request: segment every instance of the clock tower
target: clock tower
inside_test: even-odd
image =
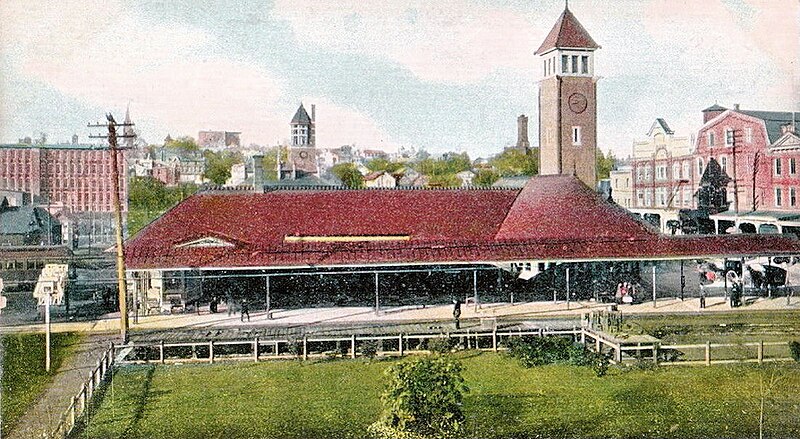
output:
[[[597,146],[596,125],[596,83],[598,78],[594,76],[594,51],[600,47],[591,37],[566,6],[564,11],[535,54],[539,60],[539,68],[543,76],[539,83],[539,128],[540,150],[540,175],[563,174],[574,175],[592,189],[596,189],[596,150]]]

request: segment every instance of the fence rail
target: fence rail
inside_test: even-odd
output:
[[[71,402],[67,409],[62,414],[56,427],[48,437],[52,439],[66,439],[75,427],[77,422],[82,416],[87,415],[92,403],[92,398],[97,390],[111,372],[115,363],[114,359],[115,347],[112,342],[107,350],[106,350],[98,361],[96,366],[92,371],[88,379],[82,386],[78,394],[72,398]]]

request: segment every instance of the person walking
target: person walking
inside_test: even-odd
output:
[[[249,322],[250,320],[248,304],[247,299],[242,299],[241,306],[240,318],[243,323],[244,321],[245,313],[247,316],[247,321]]]
[[[460,325],[461,305],[461,301],[457,298],[453,300],[454,305],[453,314],[455,325],[455,329],[460,329]]]

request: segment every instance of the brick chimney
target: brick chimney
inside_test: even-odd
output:
[[[528,138],[528,117],[523,114],[518,117],[518,138],[516,146],[519,149],[526,151],[530,148],[530,144]]]
[[[703,122],[704,124],[718,116],[728,109],[723,107],[722,107],[717,104],[715,104],[707,108],[702,111],[703,115]]]

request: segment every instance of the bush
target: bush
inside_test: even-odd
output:
[[[789,342],[789,347],[791,356],[796,362],[800,362],[800,342],[796,341],[793,341]]]
[[[370,359],[374,359],[377,355],[378,350],[379,348],[379,344],[377,340],[366,340],[358,346],[358,351],[361,355]]]
[[[370,426],[368,432],[375,438],[437,438],[456,437],[463,427],[466,418],[462,412],[463,392],[468,391],[461,374],[463,367],[460,363],[444,356],[426,356],[397,363],[386,370],[385,374],[389,380],[382,398],[385,408],[380,420]]]
[[[598,377],[606,374],[609,364],[606,356],[595,352],[579,343],[575,343],[565,338],[552,337],[525,336],[511,339],[505,344],[508,348],[508,355],[519,360],[522,365],[527,368],[549,364],[564,364],[591,367]]]
[[[454,339],[447,337],[439,337],[435,338],[430,338],[426,340],[426,347],[430,352],[439,354],[443,354],[450,353],[455,346],[456,342]]]

